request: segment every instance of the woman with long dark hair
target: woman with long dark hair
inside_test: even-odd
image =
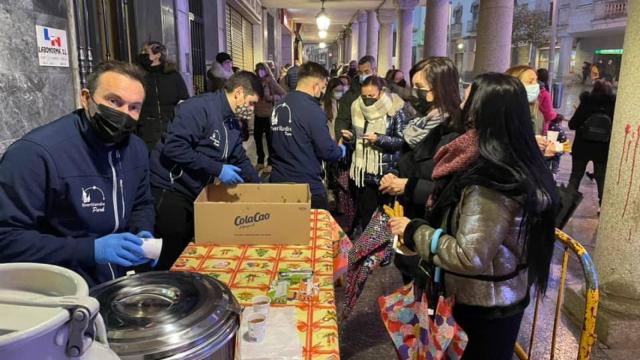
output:
[[[410,121],[404,132],[405,145],[400,158],[397,171],[386,174],[383,178],[379,189],[385,194],[396,196],[405,209],[405,214],[411,218],[423,218],[426,201],[433,189],[432,173],[434,165],[434,156],[437,150],[451,141],[464,131],[461,119],[459,80],[458,72],[453,62],[447,57],[431,57],[417,63],[411,70],[414,93],[414,107],[420,109],[422,115]],[[418,257],[395,254],[394,263],[401,273],[405,284],[414,280],[421,285],[425,281],[418,267]]]
[[[328,82],[322,102],[322,107],[327,115],[328,120],[328,124],[330,131],[331,136],[335,141],[335,132],[334,128],[335,123],[335,119],[337,115],[337,110],[338,102],[346,92],[349,88],[342,79],[337,77],[333,78]]]
[[[558,201],[553,178],[534,139],[526,91],[520,80],[504,74],[491,73],[478,76],[474,81],[463,111],[465,123],[470,129],[437,152],[433,177],[439,184],[429,200],[426,219],[393,218],[391,224],[393,233],[403,237],[404,245],[443,270],[446,296],[455,296],[454,318],[470,337],[462,359],[477,359],[506,360],[512,358],[515,343],[524,311],[529,302],[529,286],[534,283],[543,293],[546,289],[554,243],[554,220]]]

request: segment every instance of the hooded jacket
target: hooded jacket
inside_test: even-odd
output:
[[[208,85],[207,87],[210,92],[214,92],[218,90],[223,89],[226,82],[231,76],[234,73],[230,72],[226,72],[222,65],[216,61],[214,61],[211,66],[211,67],[207,72]]]
[[[312,195],[325,194],[323,180],[322,161],[338,161],[342,156],[341,150],[331,138],[327,124],[327,117],[316,99],[305,93],[298,91],[292,91],[283,100],[274,110],[271,121],[271,132],[273,152],[271,156],[273,163],[270,181],[280,183],[284,182],[309,183]]]
[[[175,119],[170,126],[164,142],[157,144],[151,155],[151,183],[154,187],[180,193],[192,202],[204,187],[215,180],[222,170],[223,164],[233,164],[242,170],[241,175],[245,182],[260,183],[258,175],[247,156],[242,144],[240,124],[236,119],[223,89],[213,93],[207,93],[188,99],[177,106]]]
[[[147,69],[147,74],[144,85],[145,91],[145,98],[137,125],[137,135],[143,139],[150,151],[166,132],[168,125],[173,119],[175,106],[181,101],[190,97],[183,79],[172,63],[165,63],[164,64]]]
[[[91,286],[124,275],[124,269],[112,264],[101,265],[95,263],[94,244],[97,238],[113,233],[130,232],[135,234],[143,230],[152,231],[154,223],[153,199],[150,192],[149,181],[148,153],[143,142],[134,134],[122,145],[108,146],[101,142],[90,127],[84,110],[81,109],[32,131],[10,146],[0,161],[0,255],[0,262],[33,262],[59,265],[79,273]]]

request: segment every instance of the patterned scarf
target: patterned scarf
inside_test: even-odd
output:
[[[412,150],[436,127],[441,124],[448,115],[446,114],[443,115],[438,109],[433,109],[425,116],[412,119],[404,130],[403,135],[405,141]]]
[[[432,176],[433,180],[437,180],[457,172],[467,169],[474,161],[478,159],[480,154],[478,142],[477,131],[474,129],[470,129],[460,136],[448,144],[441,147],[434,157],[435,165]]]

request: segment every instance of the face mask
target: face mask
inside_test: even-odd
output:
[[[149,68],[151,66],[152,62],[150,59],[148,54],[143,54],[143,53],[138,55],[137,61],[141,66],[145,68]]]
[[[399,81],[395,84],[401,87],[406,87],[406,81],[403,79]]]
[[[335,100],[339,100],[341,99],[343,95],[343,91],[335,90],[337,91],[333,91],[333,97]]]
[[[95,106],[97,105],[97,110],[94,110],[94,114],[89,116],[89,124],[99,138],[107,144],[118,144],[128,139],[130,135],[136,128],[136,122],[132,117],[127,114],[111,108],[102,104],[98,104],[92,99],[91,100]]]
[[[529,103],[533,103],[538,98],[540,91],[540,85],[538,84],[530,84],[532,85],[527,85],[525,86],[527,93],[527,98]]]
[[[348,92],[350,87],[347,85],[343,85],[343,94],[346,94]]]
[[[418,97],[412,96],[409,100],[410,103],[417,113],[423,116],[427,115],[427,114],[430,110],[432,106],[432,103],[427,101],[425,97]]]
[[[236,107],[235,116],[239,119],[247,120],[251,120],[253,118],[254,114],[254,108],[250,106],[247,104],[241,104]]]
[[[371,106],[376,103],[377,99],[374,98],[362,97],[362,100],[366,107],[367,105],[367,107]]]
[[[371,74],[360,74],[359,76],[359,80],[361,84],[364,83],[364,82],[367,78],[371,76]]]

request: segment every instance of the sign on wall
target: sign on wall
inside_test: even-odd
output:
[[[69,61],[66,31],[58,29],[37,25],[36,24],[38,60],[40,66],[69,67]]]

